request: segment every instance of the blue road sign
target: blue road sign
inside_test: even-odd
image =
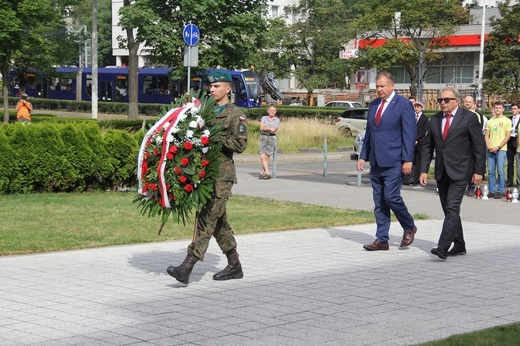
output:
[[[190,24],[186,25],[183,31],[183,38],[187,45],[193,46],[197,44],[199,40],[200,36],[200,32],[198,27],[194,24]]]

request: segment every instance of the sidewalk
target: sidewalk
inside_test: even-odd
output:
[[[214,240],[210,244],[205,261],[196,265],[188,286],[179,283],[165,273],[166,266],[179,264],[185,256],[189,240],[19,256],[0,257],[0,345],[325,345],[410,345],[443,338],[452,335],[520,321],[520,301],[517,296],[520,285],[520,268],[517,250],[520,246],[520,227],[499,222],[474,222],[463,216],[468,255],[442,261],[428,252],[436,244],[442,224],[441,218],[433,216],[431,220],[417,221],[418,232],[414,244],[407,249],[398,249],[402,231],[396,222],[391,229],[391,247],[389,251],[367,252],[361,246],[373,240],[375,224],[287,231],[237,236],[245,276],[243,280],[214,281],[211,276],[226,265],[225,260]],[[353,208],[370,209],[371,187],[309,181],[307,172],[279,172],[278,178],[267,181],[257,180],[257,165],[238,164],[239,181],[233,193]],[[514,224],[513,218],[520,205],[496,201],[468,200],[463,203],[463,214],[474,213],[466,210],[480,202],[480,212]],[[439,206],[438,197],[430,191],[403,188],[403,193],[413,212],[425,206],[435,211]],[[252,211],[252,222],[259,216]]]

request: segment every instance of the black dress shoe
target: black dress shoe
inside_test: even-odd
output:
[[[444,260],[448,257],[446,252],[442,247],[439,247],[431,249],[431,253],[435,255]]]
[[[455,247],[448,251],[447,256],[449,257],[461,255],[465,255],[466,254],[466,250],[464,249],[457,249]]]

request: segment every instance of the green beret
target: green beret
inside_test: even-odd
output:
[[[210,83],[223,82],[232,82],[232,78],[230,74],[228,72],[224,71],[213,71],[208,75],[208,79]]]

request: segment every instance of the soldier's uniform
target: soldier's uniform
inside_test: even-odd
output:
[[[232,185],[237,182],[236,173],[233,158],[233,153],[241,153],[245,150],[247,145],[248,131],[245,114],[234,104],[229,103],[223,107],[219,107],[217,111],[217,121],[224,123],[224,128],[222,134],[222,146],[220,172],[216,184],[212,200],[199,212],[197,220],[197,227],[194,236],[193,242],[189,245],[188,250],[198,259],[202,261],[212,235],[214,235],[219,246],[224,254],[236,247],[236,243],[231,227],[227,221],[226,206],[229,196],[230,198]]]
[[[239,279],[243,277],[242,268],[236,248],[236,241],[227,219],[226,205],[231,193],[231,189],[236,180],[236,173],[233,158],[233,153],[241,153],[246,149],[248,134],[247,122],[245,115],[239,108],[229,102],[217,108],[217,122],[223,123],[221,161],[219,175],[216,182],[212,198],[198,214],[192,243],[188,246],[186,259],[177,267],[169,266],[166,272],[181,282],[187,284],[193,267],[198,260],[202,261],[212,235],[216,238],[217,243],[228,259],[228,266],[213,276],[215,280]],[[212,73],[209,77],[210,83],[231,83],[232,79],[229,73],[221,71]]]

